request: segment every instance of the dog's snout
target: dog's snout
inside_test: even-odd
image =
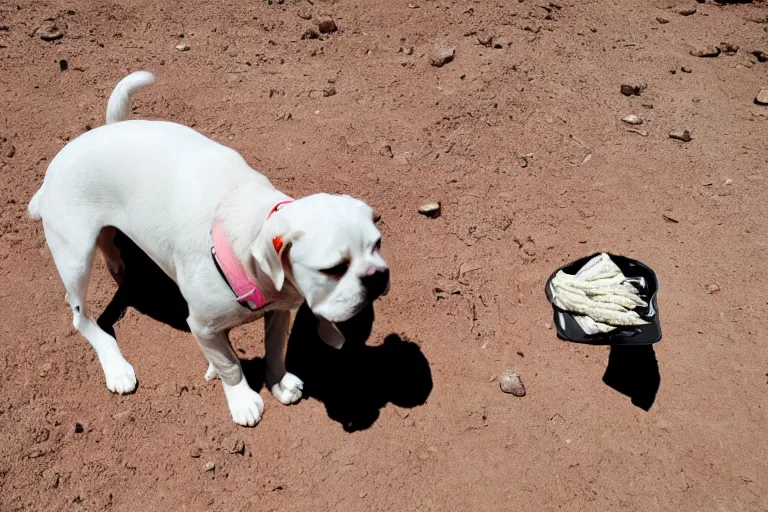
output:
[[[388,282],[389,284],[390,273],[388,268],[379,269],[374,270],[373,272],[368,272],[360,279],[367,291],[370,301],[382,295],[387,288]]]

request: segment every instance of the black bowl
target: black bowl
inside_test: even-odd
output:
[[[554,312],[553,322],[556,328],[558,338],[568,341],[596,345],[651,345],[662,339],[657,301],[658,285],[658,280],[654,271],[639,261],[617,255],[609,254],[612,260],[627,278],[642,279],[646,285],[640,291],[641,298],[648,303],[648,307],[634,309],[642,318],[650,323],[646,325],[636,326],[620,327],[608,333],[600,333],[592,335],[585,334],[570,312],[561,309],[552,304]],[[601,253],[596,253],[559,268],[548,279],[545,288],[546,298],[552,303],[552,295],[550,289],[550,283],[557,273],[561,270],[568,274],[573,275],[591,259]]]

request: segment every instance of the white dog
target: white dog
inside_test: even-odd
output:
[[[152,73],[137,71],[119,82],[108,101],[106,125],[85,133],[66,145],[50,163],[43,184],[29,204],[29,215],[42,221],[46,240],[67,293],[75,328],[90,342],[100,361],[109,390],[120,394],[134,392],[137,382],[133,368],[122,355],[115,340],[95,323],[86,310],[86,295],[96,247],[101,250],[111,273],[120,284],[124,267],[113,239],[118,229],[134,241],[177,284],[189,307],[188,325],[210,364],[206,378],[220,377],[233,420],[240,425],[254,426],[261,418],[264,405],[261,396],[250,388],[228,338],[229,329],[265,316],[266,384],[278,401],[288,405],[302,398],[303,381],[285,370],[285,354],[290,312],[305,301],[318,318],[320,335],[326,343],[339,349],[345,340],[333,323],[347,320],[389,289],[389,268],[379,253],[380,234],[373,221],[373,210],[363,202],[348,196],[317,194],[293,201],[250,167],[239,154],[182,125],[163,121],[126,120],[132,92],[155,82]]]

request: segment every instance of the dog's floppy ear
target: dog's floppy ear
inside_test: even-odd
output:
[[[285,279],[285,272],[283,266],[283,256],[291,244],[300,236],[301,232],[290,230],[287,222],[279,216],[275,215],[268,219],[257,236],[251,250],[253,256],[257,266],[272,280],[276,290],[281,292]]]

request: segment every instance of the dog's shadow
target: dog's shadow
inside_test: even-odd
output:
[[[374,317],[373,305],[369,305],[351,320],[337,325],[345,338],[345,345],[340,349],[331,348],[322,341],[317,333],[317,321],[305,303],[300,307],[289,339],[287,369],[305,381],[304,395],[318,400],[325,405],[328,416],[342,425],[346,431],[351,432],[368,428],[378,419],[380,409],[389,403],[405,408],[411,408],[424,404],[432,390],[433,385],[429,363],[418,345],[395,334],[387,335],[379,346],[370,346],[365,344],[370,336]]]
[[[304,396],[324,403],[329,417],[338,422],[349,432],[366,429],[378,419],[380,409],[389,403],[408,408],[424,404],[432,390],[432,379],[429,363],[417,345],[394,334],[387,336],[379,346],[369,346],[365,344],[371,333],[374,316],[373,307],[369,306],[351,320],[338,325],[346,340],[341,350],[330,348],[318,336],[316,319],[305,303],[297,313],[288,342],[287,368],[305,381]],[[113,298],[97,321],[104,330],[114,336],[114,326],[130,307],[156,320],[182,331],[189,332],[187,323],[188,307],[176,284],[139,248],[126,236],[118,231],[115,241],[125,265],[124,278]],[[253,388],[259,390],[264,380],[265,366],[263,358],[241,359],[245,376]]]

